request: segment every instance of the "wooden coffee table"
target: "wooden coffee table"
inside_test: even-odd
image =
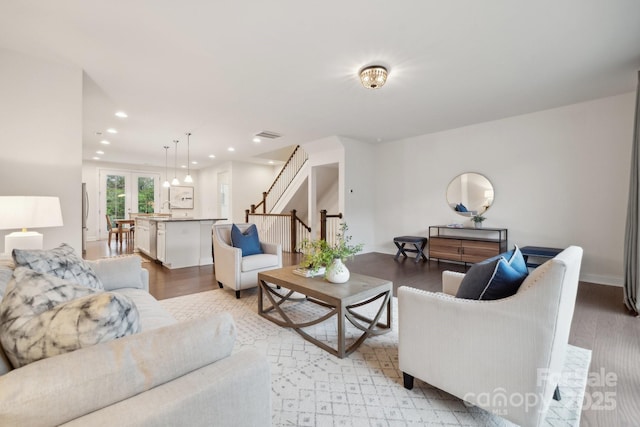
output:
[[[385,280],[358,274],[351,273],[349,282],[341,284],[330,283],[320,277],[310,278],[299,276],[293,273],[296,265],[284,268],[258,273],[259,290],[258,297],[258,314],[283,327],[291,327],[305,339],[339,358],[344,358],[357,349],[367,337],[386,333],[391,330],[392,282]],[[328,313],[320,314],[318,318],[296,323],[287,314],[287,308],[282,306],[284,302],[290,300],[295,292],[306,295],[306,300],[302,303],[315,303],[330,309]],[[306,333],[302,328],[314,325],[330,318],[337,315],[338,335],[337,349],[330,346]],[[348,319],[350,323],[363,333],[346,349],[345,324]],[[366,317],[353,310],[376,301],[381,303],[373,319]],[[386,323],[379,321],[386,309]],[[280,286],[285,289],[276,289],[268,284]],[[265,296],[268,304],[265,308]],[[277,313],[280,318],[273,315]]]

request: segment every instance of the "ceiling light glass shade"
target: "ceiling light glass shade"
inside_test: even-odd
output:
[[[169,188],[170,186],[170,182],[167,180],[165,180],[163,184],[164,189],[165,188]]]
[[[192,177],[190,176],[192,175],[187,175],[184,180],[185,183],[192,183],[193,181]]]
[[[176,178],[178,177],[174,177],[172,181],[171,180],[171,185],[176,186],[176,185],[180,185],[180,181]]]
[[[381,66],[370,66],[363,68],[360,72],[360,78],[362,83],[365,88],[372,89],[376,89],[382,87],[386,82],[387,76],[388,74],[387,69]]]

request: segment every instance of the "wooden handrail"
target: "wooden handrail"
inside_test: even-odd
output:
[[[327,236],[327,228],[326,226],[327,222],[327,218],[338,218],[342,219],[342,213],[334,214],[327,214],[327,210],[321,210],[320,212],[321,216],[320,223],[320,239],[322,240],[326,240]]]
[[[308,159],[306,152],[298,144],[295,148],[267,191],[262,193],[262,200],[257,204],[251,206],[251,213],[256,213],[261,208],[262,213],[267,213],[275,206]],[[272,198],[274,201],[268,203]]]

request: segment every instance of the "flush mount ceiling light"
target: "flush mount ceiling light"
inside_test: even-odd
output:
[[[386,68],[378,65],[368,66],[364,68],[360,71],[360,79],[364,87],[370,89],[377,89],[381,87],[385,84],[387,77],[388,73]]]

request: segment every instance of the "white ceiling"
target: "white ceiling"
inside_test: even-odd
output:
[[[102,148],[104,161],[165,166],[164,145],[171,145],[169,165],[173,164],[173,140],[179,138],[178,163],[186,163],[186,131],[191,131],[191,158],[204,167],[232,159],[253,160],[278,156],[267,153],[292,145],[332,135],[342,135],[374,143],[423,134],[631,91],[636,87],[636,72],[640,67],[640,0],[398,0],[327,0],[320,2],[293,0],[216,1],[210,0],[109,0],[5,0],[0,3],[0,47],[72,63],[85,71],[84,102],[84,159],[90,159]],[[378,90],[365,90],[357,80],[357,70],[371,64],[387,65],[390,71],[387,85]],[[265,130],[281,133],[282,139],[252,143],[253,134]],[[111,126],[118,130],[109,147],[101,146],[96,132],[105,132]],[[120,119],[113,115],[117,109],[126,111],[130,118]]]

